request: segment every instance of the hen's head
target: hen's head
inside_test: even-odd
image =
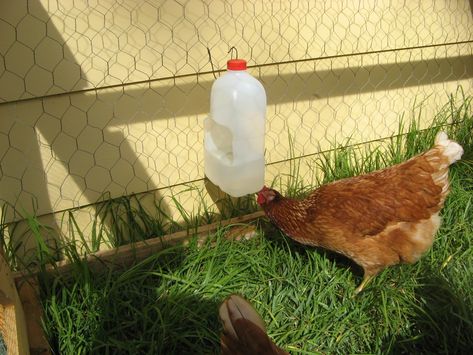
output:
[[[275,201],[277,201],[281,196],[279,192],[273,189],[272,189],[265,186],[257,193],[257,203],[261,206],[263,206]]]

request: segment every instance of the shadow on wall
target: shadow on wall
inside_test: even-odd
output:
[[[9,129],[0,131],[3,142],[8,142],[1,161],[0,198],[16,209],[8,208],[3,211],[6,222],[19,222],[9,224],[12,243],[21,248],[17,251],[26,250],[35,243],[34,238],[26,237],[31,231],[31,221],[22,220],[25,216],[40,215],[39,221],[50,228],[41,229],[42,235],[50,246],[55,247],[61,239],[60,227],[51,212],[58,210],[58,200],[65,199],[73,202],[70,207],[79,207],[77,200],[87,201],[81,204],[93,203],[100,199],[108,187],[107,181],[119,181],[128,194],[157,188],[147,170],[136,154],[136,149],[126,138],[124,131],[116,130],[108,132],[106,126],[120,104],[120,100],[110,100],[110,117],[96,117],[94,122],[88,116],[87,107],[91,97],[99,97],[98,93],[66,93],[86,88],[87,78],[67,44],[67,35],[54,26],[46,9],[39,2],[0,2],[1,17],[10,20],[5,26],[13,31],[1,34],[6,38],[12,35],[11,44],[4,53],[6,70],[0,75],[5,81],[12,77],[9,91],[1,93],[0,110],[7,113],[9,117],[2,117],[4,127]],[[58,161],[68,172],[62,174],[51,168]],[[135,178],[138,182],[139,190],[134,191],[127,188]],[[134,119],[131,115],[122,118],[122,122]],[[129,175],[125,179],[120,176],[124,171]],[[121,164],[112,170],[121,156]],[[21,74],[21,85],[16,85]],[[117,144],[106,143],[105,138]],[[160,205],[166,213],[168,207]],[[103,223],[112,223],[107,218]],[[161,196],[154,194],[158,201]],[[156,108],[160,102],[154,102]],[[110,230],[113,226],[104,226]]]
[[[280,104],[322,98],[334,97],[405,88],[473,78],[473,55],[460,56],[404,63],[374,65],[327,70],[317,70],[317,64],[312,65],[311,71],[298,72],[294,74],[262,75],[258,77],[264,84],[268,99],[268,105]],[[171,112],[176,116],[191,116],[208,113],[209,107],[209,95],[214,80],[212,75],[205,75],[210,80],[199,80],[198,86],[195,81],[176,85],[177,79],[173,80],[171,85],[157,85],[151,89],[133,90],[133,96],[141,99],[145,106],[147,101],[154,102],[161,101],[158,109],[152,113],[152,119],[168,119]],[[134,116],[133,122],[147,121],[151,118],[146,115]],[[114,123],[118,125],[126,124],[128,119],[116,116]]]

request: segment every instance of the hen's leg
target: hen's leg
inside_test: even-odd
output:
[[[373,279],[375,275],[374,274],[366,273],[365,271],[364,277],[361,283],[356,289],[355,291],[355,295],[359,294],[369,282]]]

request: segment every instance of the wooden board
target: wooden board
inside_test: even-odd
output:
[[[18,295],[17,291],[11,271],[2,253],[0,251],[0,331],[7,347],[7,351],[9,355],[20,355],[29,354],[29,347],[27,329],[22,304]]]
[[[35,279],[31,278],[30,279],[17,282],[16,285],[25,316],[26,325],[28,336],[30,355],[50,355],[51,353],[50,346],[44,333],[41,321],[43,314],[43,309],[39,297],[39,287]]]
[[[183,231],[122,246],[114,249],[96,252],[88,255],[85,259],[90,269],[94,270],[104,268],[104,266],[111,267],[126,267],[151,255],[167,247],[182,244],[186,244],[192,237],[196,236],[200,244],[213,232],[220,228],[225,227],[230,228],[226,234],[226,238],[237,239],[248,238],[254,235],[256,227],[247,224],[264,216],[264,211],[258,211],[251,214],[246,215],[202,226],[192,230]],[[64,274],[71,270],[72,264],[67,260],[46,266],[46,271]],[[28,279],[38,274],[39,270],[29,270],[14,273],[15,280]]]

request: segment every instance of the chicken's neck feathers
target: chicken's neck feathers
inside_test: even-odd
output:
[[[316,218],[317,212],[313,210],[316,203],[316,191],[315,191],[305,199],[297,199],[282,197],[279,200],[264,207],[265,213],[272,222],[288,236],[296,240],[305,244],[315,245],[313,246],[319,245],[317,238],[317,233],[311,233],[307,240],[301,240],[300,233],[307,225],[309,217],[312,222]]]

